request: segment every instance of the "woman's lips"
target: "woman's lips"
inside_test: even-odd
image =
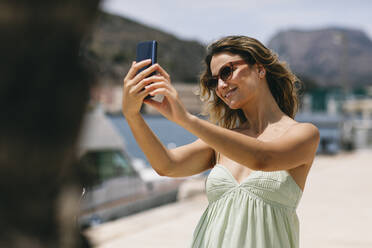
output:
[[[229,98],[236,90],[237,88],[237,87],[230,90],[226,93],[225,98]]]

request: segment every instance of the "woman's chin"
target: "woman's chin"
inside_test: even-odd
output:
[[[240,109],[241,107],[237,102],[231,101],[233,102],[229,102],[228,105],[230,109]]]

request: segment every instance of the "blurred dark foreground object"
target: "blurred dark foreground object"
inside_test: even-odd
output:
[[[76,217],[82,182],[81,172],[75,164],[76,158],[76,145],[84,112],[89,99],[89,94],[94,78],[79,55],[81,41],[89,30],[97,14],[99,0],[67,0],[61,1],[31,0],[0,0],[0,7],[0,104],[1,108],[0,119],[0,247],[36,247],[89,247],[88,243],[80,235],[76,225]]]

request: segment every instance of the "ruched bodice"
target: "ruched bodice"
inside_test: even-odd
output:
[[[192,247],[208,247],[212,248],[225,247],[232,248],[257,247],[268,248],[273,247],[277,248],[284,247],[288,248],[293,247],[298,247],[299,243],[299,225],[297,216],[295,211],[302,195],[302,191],[288,172],[284,170],[272,172],[254,171],[239,184],[227,168],[218,163],[211,171],[206,182],[206,193],[208,198],[209,204],[198,224],[194,233],[194,237]]]
[[[249,194],[253,197],[257,197],[271,204],[283,206],[283,207],[296,208],[301,197],[302,191],[288,172],[284,170],[272,172],[254,171],[245,179],[239,184],[227,168],[222,165],[218,164],[214,168],[210,173],[206,183],[206,191],[209,202],[213,202],[225,196],[223,194],[233,194],[233,191],[242,190]]]

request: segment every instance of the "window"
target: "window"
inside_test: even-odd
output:
[[[100,183],[108,179],[123,176],[132,176],[137,175],[135,171],[132,167],[127,157],[120,151],[91,151],[86,154],[82,157],[82,161],[84,165],[89,168],[86,168],[91,177],[93,177],[95,182]]]

